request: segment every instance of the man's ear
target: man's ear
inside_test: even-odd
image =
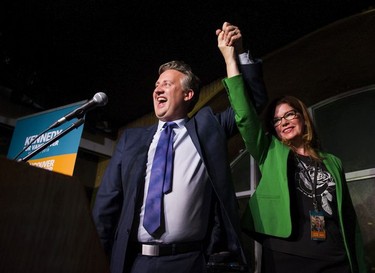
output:
[[[184,100],[187,101],[192,100],[192,99],[194,95],[194,91],[192,89],[188,89],[190,90],[184,91]]]

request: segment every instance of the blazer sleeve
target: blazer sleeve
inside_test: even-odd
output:
[[[95,199],[95,203],[92,211],[93,219],[95,225],[104,250],[110,258],[110,254],[114,238],[114,236],[122,206],[122,191],[121,168],[123,149],[125,141],[125,136],[123,135],[116,147],[115,151],[105,172]]]
[[[265,83],[264,84],[263,75],[262,60],[258,59],[252,64],[248,64],[240,65],[240,70],[242,74],[244,80],[245,88],[251,92],[249,92],[249,97],[255,108],[258,114],[263,110],[268,101],[268,96]]]
[[[247,149],[249,152],[259,164],[262,164],[266,156],[270,141],[264,131],[256,110],[251,101],[249,92],[245,92],[246,89],[241,75],[240,75],[224,79],[223,82],[228,94],[229,99],[235,114],[236,123]]]

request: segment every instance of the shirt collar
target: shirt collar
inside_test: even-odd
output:
[[[176,123],[179,128],[183,127],[186,123],[188,120],[188,118],[181,118],[183,119],[174,120],[172,121]],[[159,120],[158,125],[158,127],[157,131],[160,131],[163,127],[163,126],[166,122]]]

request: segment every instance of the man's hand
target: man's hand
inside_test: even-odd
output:
[[[216,32],[218,43],[218,47],[223,56],[224,60],[226,64],[227,74],[228,78],[235,76],[239,74],[236,57],[236,51],[234,45],[238,42],[238,38],[241,38],[241,34],[237,32],[237,28],[233,26],[226,22],[223,25],[223,29],[217,29]]]
[[[216,31],[216,35],[219,35],[220,32],[223,32],[223,38],[225,41],[227,46],[233,46],[235,49],[237,54],[240,54],[244,52],[242,40],[242,36],[241,32],[238,27],[231,24],[227,22],[224,22],[222,29],[217,29]]]

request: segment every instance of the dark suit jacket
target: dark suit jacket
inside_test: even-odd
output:
[[[150,144],[157,128],[157,124],[146,128],[134,128],[125,130],[118,143],[109,165],[105,173],[97,195],[93,213],[93,218],[100,238],[104,248],[110,259],[112,273],[123,273],[126,252],[135,218],[138,197],[142,196],[145,177],[147,155]],[[212,219],[206,242],[206,250],[207,254],[215,250],[215,246],[222,244],[217,240],[225,238],[226,249],[238,257],[241,262],[246,263],[240,240],[240,226],[238,206],[232,181],[230,167],[227,157],[227,139],[237,132],[233,110],[229,108],[223,112],[214,114],[210,107],[205,107],[189,120],[185,125],[190,136],[207,169],[212,187],[217,210],[215,221]],[[257,71],[261,71],[261,63],[242,67],[255,78],[247,77],[247,81],[253,87],[252,92],[259,94],[255,98],[267,98],[265,91],[259,83],[251,84],[257,77]],[[220,229],[214,228],[219,225]],[[254,73],[250,73],[252,69]]]

